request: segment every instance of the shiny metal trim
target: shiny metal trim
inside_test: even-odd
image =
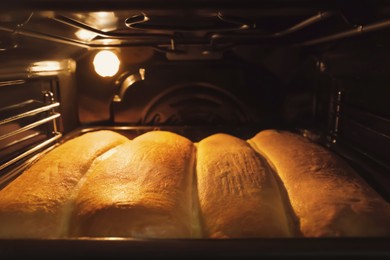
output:
[[[59,107],[60,103],[58,102],[48,105],[35,109],[19,114],[15,116],[10,117],[3,120],[0,120],[0,125],[2,125],[19,119],[34,115],[47,111],[48,111],[56,107]],[[1,136],[0,139],[1,141]]]
[[[114,94],[113,102],[121,102],[128,88],[129,88],[137,82],[145,80],[145,70],[144,68],[140,68],[138,73],[132,74],[128,76],[124,79],[118,92],[115,96]]]
[[[35,122],[25,126],[19,129],[4,135],[0,136],[0,140],[2,140],[8,138],[12,136],[23,132],[38,126],[46,123],[59,117],[60,117],[61,114],[60,113],[56,113],[48,117]]]
[[[14,85],[20,85],[26,83],[26,81],[24,80],[12,80],[8,81],[0,81],[0,87]]]
[[[1,165],[0,166],[0,171],[15,163],[28,156],[38,151],[48,145],[56,141],[63,136],[62,135],[62,134],[56,131],[55,136],[37,145],[23,153],[12,159]]]
[[[328,42],[345,38],[355,36],[374,31],[382,29],[385,29],[390,27],[390,20],[386,20],[384,21],[364,26],[362,25],[358,26],[354,29],[334,34],[307,41],[302,43],[298,44],[298,46],[309,46]]]

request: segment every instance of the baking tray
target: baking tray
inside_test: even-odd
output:
[[[53,259],[96,258],[101,259],[132,259],[136,258],[145,259],[173,258],[178,259],[213,259],[217,258],[232,259],[330,259],[336,257],[340,259],[390,259],[390,238],[301,238],[235,239],[140,239],[118,238],[79,238],[75,239],[26,239],[0,240],[0,259],[35,257],[49,257]]]

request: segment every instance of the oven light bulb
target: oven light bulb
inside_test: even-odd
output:
[[[94,59],[93,63],[96,73],[103,77],[111,77],[115,75],[119,70],[120,61],[116,54],[114,52],[105,50],[98,53],[97,53]]]

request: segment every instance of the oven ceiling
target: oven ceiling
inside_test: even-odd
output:
[[[79,1],[17,1],[7,2],[0,12],[0,49],[11,49],[18,45],[24,45],[29,49],[34,42],[24,43],[23,37],[38,39],[36,44],[42,47],[42,41],[61,43],[76,47],[89,48],[123,47],[128,46],[151,46],[165,52],[180,52],[180,45],[200,45],[207,46],[206,50],[219,50],[240,44],[303,44],[324,36],[348,31],[378,23],[389,27],[390,8],[383,5],[374,5],[372,1],[366,4],[362,3],[349,6],[330,1],[270,1],[192,1],[185,4],[181,1],[93,1],[89,0]]]

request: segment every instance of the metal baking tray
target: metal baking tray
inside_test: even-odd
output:
[[[129,259],[138,258],[143,259],[147,258],[158,259],[162,258],[189,259],[217,258],[234,259],[328,259],[336,257],[340,259],[390,259],[390,238],[302,238],[236,239],[142,239],[120,238],[79,238],[75,239],[18,239],[8,240],[0,239],[0,259],[35,257],[49,257],[55,259],[93,258],[102,259]]]

